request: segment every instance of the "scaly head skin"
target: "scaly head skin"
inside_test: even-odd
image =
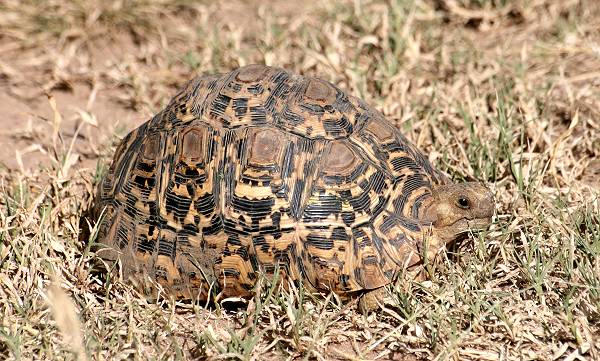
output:
[[[494,203],[492,193],[485,187],[478,183],[467,182],[463,183],[439,186],[433,190],[431,201],[420,219],[425,222],[431,222],[433,229],[433,238],[431,244],[432,248],[427,254],[432,257],[445,244],[451,243],[469,231],[482,230],[490,224],[494,209]]]
[[[443,246],[456,240],[469,231],[482,230],[490,224],[494,209],[494,203],[492,193],[485,187],[477,183],[462,183],[440,186],[436,187],[433,191],[432,197],[427,200],[419,217],[421,222],[432,226],[431,233],[427,239],[427,258],[432,261]],[[377,309],[387,292],[384,286],[376,289],[370,290],[364,294],[359,301],[359,308],[364,314]]]

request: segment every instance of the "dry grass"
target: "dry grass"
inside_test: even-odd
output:
[[[193,3],[175,0],[68,1],[0,0],[0,142],[4,148],[0,157],[0,359],[319,359],[458,359],[491,360],[534,359],[555,360],[600,359],[600,53],[600,7],[596,1],[514,0],[411,0],[324,2],[240,1]],[[431,267],[428,281],[394,285],[392,298],[384,311],[367,317],[331,297],[313,297],[298,289],[285,293],[264,283],[246,309],[211,309],[163,300],[150,304],[118,280],[106,278],[91,266],[99,260],[78,240],[80,215],[87,206],[99,171],[95,164],[112,154],[115,134],[121,136],[160,109],[183,81],[198,73],[224,71],[258,61],[329,79],[377,107],[454,179],[478,179],[493,187],[498,203],[497,216],[489,232],[472,237]]]

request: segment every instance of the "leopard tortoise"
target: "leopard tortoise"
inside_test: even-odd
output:
[[[143,279],[155,281],[176,298],[206,300],[213,295],[220,297],[250,297],[258,275],[276,272],[313,290],[332,291],[342,296],[364,293],[374,296],[403,269],[435,256],[443,246],[472,229],[482,228],[490,222],[494,206],[490,192],[478,183],[451,184],[446,176],[432,167],[427,158],[374,109],[326,81],[292,74],[282,69],[251,64],[225,74],[204,76],[189,81],[160,113],[127,135],[118,147],[111,166],[99,186],[94,213],[100,219],[97,242],[105,246],[97,252],[108,261],[120,259],[124,277],[138,283]]]

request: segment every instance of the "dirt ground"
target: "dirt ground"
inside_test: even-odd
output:
[[[279,1],[79,0],[22,1],[0,0],[0,295],[0,359],[266,359],[523,360],[600,360],[600,98],[600,5],[595,0],[497,0]],[[250,311],[214,309],[166,300],[149,303],[122,281],[107,281],[89,266],[98,260],[79,240],[80,216],[91,202],[99,165],[111,157],[119,139],[158,112],[185,81],[199,74],[223,72],[252,63],[275,65],[306,75],[319,76],[366,100],[407,135],[435,165],[456,180],[478,180],[493,190],[497,204],[493,225],[483,234],[473,235],[429,269],[429,280],[392,285],[392,300],[380,313],[366,316],[330,296],[315,297],[279,290],[272,295],[264,287],[250,303]]]
[[[198,74],[229,70],[225,63],[218,68],[166,69],[159,64],[148,64],[144,58],[163,55],[165,50],[156,44],[141,44],[139,38],[144,38],[146,29],[140,29],[141,34],[131,33],[131,29],[117,27],[108,33],[85,28],[72,31],[86,33],[73,35],[77,40],[69,42],[69,33],[59,44],[49,43],[22,44],[23,38],[12,39],[9,31],[5,36],[9,40],[0,50],[3,56],[0,60],[0,111],[2,115],[0,119],[0,144],[6,145],[9,150],[0,154],[0,163],[10,170],[25,170],[43,165],[49,159],[47,154],[52,146],[53,122],[54,111],[48,100],[49,95],[55,98],[56,107],[62,118],[60,128],[62,143],[69,144],[74,136],[78,135],[73,144],[76,153],[80,157],[77,166],[94,167],[97,160],[97,147],[110,142],[117,128],[121,136],[150,118],[186,80]],[[206,10],[211,19],[217,19],[215,27],[238,27],[246,32],[263,31],[255,22],[259,11],[270,11],[272,17],[291,17],[296,10],[292,4],[279,1],[228,1],[218,6],[210,5],[198,5],[198,12]],[[166,30],[180,19],[173,17],[152,20],[150,26],[156,29]],[[177,43],[169,47],[167,53],[172,57],[182,57],[189,48],[184,44]],[[145,84],[128,84],[129,71],[143,73]],[[101,5],[92,2],[71,3],[81,11]],[[150,94],[144,94],[144,89],[160,82],[160,89],[152,89]],[[138,98],[131,99],[130,87],[143,87],[136,90]],[[127,6],[127,2],[112,2],[116,8]],[[305,1],[302,7],[315,7],[315,2]],[[35,29],[41,32],[35,35],[45,39],[44,29]],[[77,130],[82,121],[90,125]],[[193,28],[193,17],[189,17],[190,27]],[[35,16],[36,9],[33,4],[31,11]]]

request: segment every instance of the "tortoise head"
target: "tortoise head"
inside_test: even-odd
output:
[[[485,187],[478,183],[468,182],[464,183],[445,185],[434,188],[430,205],[424,212],[422,220],[432,223],[435,233],[442,241],[447,243],[455,240],[466,233],[470,230],[481,230],[490,224],[494,209],[494,203],[492,193]]]

